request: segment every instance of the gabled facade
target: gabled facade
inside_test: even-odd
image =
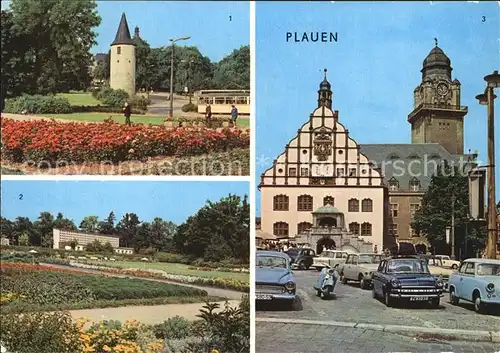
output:
[[[332,110],[332,93],[330,84],[327,80],[325,71],[325,77],[318,92],[318,106],[300,128],[296,136],[285,146],[285,150],[277,157],[272,166],[262,174],[260,186],[262,207],[261,227],[263,231],[282,237],[293,237],[319,227],[337,229],[330,235],[323,231],[324,237],[331,237],[335,233],[349,234],[382,249],[384,234],[385,189],[381,173],[372,165],[367,156],[362,153],[359,146],[339,119],[339,112]],[[338,211],[336,217],[322,217],[323,224],[313,224],[313,212],[323,206],[335,207]],[[342,222],[335,222],[335,219],[342,219]]]

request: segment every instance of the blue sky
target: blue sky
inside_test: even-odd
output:
[[[218,61],[241,46],[249,45],[250,35],[250,8],[249,3],[235,1],[230,2],[152,1],[98,1],[98,12],[102,19],[101,24],[97,29],[98,37],[97,36],[98,45],[91,51],[95,52],[108,52],[109,46],[115,37],[122,13],[125,12],[132,36],[135,26],[139,26],[141,37],[149,43],[151,47],[158,47],[169,45],[169,39],[187,36],[191,36],[190,40],[178,43],[181,45],[197,46],[202,54],[209,57],[213,61]]]
[[[486,107],[479,105],[474,97],[485,90],[484,76],[500,68],[499,43],[499,6],[497,2],[481,3],[451,3],[423,2],[397,3],[309,2],[287,3],[256,2],[256,98],[257,128],[256,134],[257,184],[260,180],[260,175],[284,149],[285,145],[295,136],[298,128],[308,120],[309,115],[317,106],[317,91],[323,78],[323,69],[328,68],[328,79],[332,85],[334,110],[339,110],[339,119],[358,143],[411,143],[411,128],[406,116],[413,110],[413,91],[421,81],[422,62],[434,46],[434,38],[438,38],[439,45],[452,61],[452,78],[458,78],[462,85],[462,104],[470,108],[465,120],[465,151],[478,149],[480,162],[487,163]],[[338,43],[286,43],[286,32],[338,32]],[[496,118],[496,159],[500,159],[500,124]],[[260,215],[260,195],[257,193],[257,215]],[[497,185],[500,185],[500,171],[497,167]],[[499,103],[497,98],[496,117],[500,114]],[[497,186],[497,199],[500,199],[500,186]]]
[[[78,227],[84,216],[95,215],[104,220],[112,209],[119,221],[126,212],[136,213],[141,221],[151,221],[155,216],[179,224],[183,222],[205,205],[206,200],[217,201],[231,193],[242,197],[249,192],[249,184],[245,182],[200,182],[164,181],[158,182],[142,181],[8,181],[3,180],[1,184],[2,188],[2,216],[11,219],[20,216],[29,217],[33,222],[43,210],[55,215],[60,211],[68,218],[73,219]]]

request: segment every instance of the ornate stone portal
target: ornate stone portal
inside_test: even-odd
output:
[[[373,243],[364,241],[355,234],[346,229],[344,214],[330,204],[327,204],[312,212],[313,220],[313,226],[309,229],[297,235],[294,241],[298,244],[302,244],[307,245],[315,249],[318,254],[322,252],[323,248],[352,251],[357,253],[364,252],[375,252]]]

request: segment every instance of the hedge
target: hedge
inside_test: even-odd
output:
[[[6,113],[19,114],[45,114],[49,113],[58,114],[65,114],[73,112],[71,106],[67,98],[63,97],[57,97],[53,95],[49,95],[45,96],[41,95],[26,95],[26,94],[19,97],[6,99],[4,110]]]

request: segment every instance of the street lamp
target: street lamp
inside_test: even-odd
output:
[[[171,66],[170,90],[170,104],[169,117],[172,118],[173,116],[173,89],[174,69],[173,70],[174,62],[174,46],[176,42],[183,40],[187,40],[191,38],[190,36],[186,36],[184,37],[180,37],[175,39],[174,38],[168,40],[172,43],[171,48],[172,46]]]
[[[446,229],[446,243],[449,244],[450,244],[450,236],[451,226],[447,226]]]
[[[496,70],[493,73],[484,77],[487,84],[484,94],[479,94],[476,97],[481,105],[487,105],[488,115],[487,121],[488,139],[488,212],[488,237],[486,249],[486,257],[490,259],[496,259],[497,227],[496,221],[495,184],[495,172],[494,133],[494,100],[496,96],[494,93],[494,88],[500,87],[500,76]]]
[[[189,97],[189,101],[190,105],[192,103],[191,92],[192,85],[191,70],[191,65],[196,61],[192,60],[181,60],[182,63],[188,63],[188,70],[186,80],[187,87],[186,85],[187,90],[186,94],[187,93]]]

